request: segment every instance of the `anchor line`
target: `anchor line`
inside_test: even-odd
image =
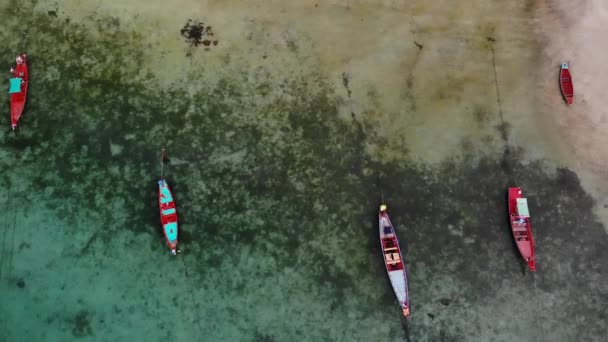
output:
[[[496,55],[494,47],[491,47],[493,63],[493,68],[495,88],[497,97],[497,101],[499,118],[501,122],[501,124],[504,124],[504,120],[502,108],[502,102],[500,94],[498,81],[496,65]]]
[[[22,32],[21,48],[21,52],[19,53],[23,53],[24,52],[26,36],[28,34],[24,31],[25,32]]]
[[[504,147],[501,163],[505,172],[509,177],[509,181],[515,184],[516,187],[518,187],[517,181],[514,178],[510,157],[509,137],[506,124],[504,117],[502,106],[502,100],[499,87],[498,75],[497,71],[496,62],[496,54],[493,44],[490,48],[492,55],[492,65],[494,78],[494,82],[496,95],[496,101],[497,105],[500,124],[498,128],[505,146]]]
[[[404,318],[404,322],[402,324],[402,329],[403,327],[406,342],[411,342],[411,340],[409,328],[409,324],[407,318]]]

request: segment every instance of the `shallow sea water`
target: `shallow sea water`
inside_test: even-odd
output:
[[[534,63],[538,63],[540,43],[532,33],[534,1],[509,4],[498,1],[468,0],[456,5],[449,1],[354,1],[302,2],[177,1],[173,3],[111,0],[103,3],[68,0],[11,2],[0,7],[0,59],[8,70],[20,48],[28,52],[31,72],[30,93],[20,129],[0,131],[0,204],[0,341],[425,341],[598,341],[607,334],[605,304],[608,300],[607,239],[605,228],[592,213],[597,202],[582,189],[577,174],[562,166],[560,138],[548,130],[542,110],[535,103]],[[376,214],[382,197],[387,203],[401,241],[409,271],[412,313],[409,323],[403,322],[379,253]],[[538,256],[537,274],[526,273],[513,245],[506,215],[506,187],[521,185],[529,199]],[[169,153],[165,174],[174,191],[180,217],[181,256],[171,258],[161,236],[155,191],[162,145]]]

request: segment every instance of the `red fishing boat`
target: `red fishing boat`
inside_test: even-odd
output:
[[[170,248],[172,255],[176,255],[178,251],[178,218],[174,198],[169,186],[163,176],[164,156],[165,149],[163,147],[161,159],[161,177],[158,183],[158,198],[160,213],[160,217],[164,235],[167,246]]]
[[[409,295],[407,274],[399,244],[395,231],[388,214],[386,205],[381,205],[379,213],[379,230],[380,238],[386,269],[392,286],[402,310],[403,315],[407,318],[410,314]]]
[[[26,55],[23,53],[16,57],[16,67],[11,69],[12,78],[10,78],[10,87],[9,91],[10,97],[11,119],[11,127],[15,129],[23,112],[25,105],[29,81],[29,76]]]
[[[532,234],[529,211],[527,203],[527,199],[523,197],[521,189],[516,187],[517,188],[509,188],[508,193],[508,208],[511,227],[516,244],[522,257],[532,271],[536,271],[535,258],[535,253],[534,242]]]
[[[561,65],[560,76],[560,85],[562,93],[568,105],[573,104],[574,95],[572,78],[570,72],[568,63],[564,63]]]

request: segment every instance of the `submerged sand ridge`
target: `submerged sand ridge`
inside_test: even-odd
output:
[[[165,340],[258,341],[311,340],[385,341],[410,339],[416,341],[561,340],[593,340],[607,334],[601,320],[606,292],[606,234],[591,210],[593,203],[574,172],[554,166],[568,165],[553,118],[538,101],[539,39],[532,34],[535,23],[531,2],[446,1],[271,2],[204,1],[84,3],[70,0],[57,3],[38,1],[33,12],[25,5],[31,37],[28,49],[37,73],[22,131],[13,137],[0,132],[3,203],[19,210],[8,210],[0,218],[0,232],[12,238],[0,240],[0,290],[10,300],[0,302],[1,325],[9,340]],[[404,248],[411,283],[412,315],[408,330],[401,327],[400,313],[381,261],[377,231],[377,206],[384,197]],[[529,200],[538,252],[538,273],[523,275],[506,220],[505,186],[520,184]],[[160,232],[155,186],[161,145],[166,145],[169,159],[164,172],[172,186],[180,214],[182,254],[171,259]],[[218,45],[192,44],[181,32],[186,24],[210,26]],[[14,45],[0,46],[0,56],[12,56],[16,44],[9,38],[21,27],[15,23],[0,27],[0,37]],[[1,14],[13,18],[14,8]]]

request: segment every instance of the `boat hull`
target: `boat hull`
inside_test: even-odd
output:
[[[525,203],[525,213],[523,208],[524,200],[521,189],[519,188],[509,188],[508,193],[508,203],[509,219],[513,237],[520,253],[530,270],[534,271],[536,270],[534,241],[531,226],[529,215],[527,212],[527,200]]]
[[[568,63],[563,63],[560,70],[560,85],[562,94],[568,105],[573,105],[574,96],[573,83]]]
[[[158,181],[158,199],[160,212],[160,216],[163,232],[167,246],[171,249],[172,254],[176,254],[178,242],[178,218],[174,198],[169,186],[165,180],[163,179]]]
[[[394,228],[386,210],[385,206],[382,206],[379,215],[379,233],[382,251],[386,269],[389,279],[402,310],[403,315],[407,318],[410,313],[409,294],[407,274],[402,254]]]
[[[25,107],[29,82],[29,72],[27,64],[27,60],[25,54],[19,55],[22,57],[24,62],[21,64],[15,66],[12,77],[18,77],[22,79],[21,87],[20,92],[10,94],[11,123],[11,127],[13,128],[17,127],[21,116]]]

